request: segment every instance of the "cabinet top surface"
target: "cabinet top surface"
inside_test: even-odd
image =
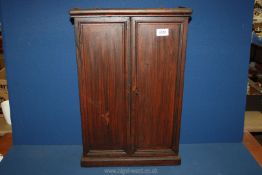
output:
[[[186,17],[191,16],[192,12],[192,9],[188,8],[153,8],[139,9],[135,8],[131,9],[120,8],[118,9],[74,9],[70,10],[70,16],[73,17],[77,17],[96,16],[184,16]]]

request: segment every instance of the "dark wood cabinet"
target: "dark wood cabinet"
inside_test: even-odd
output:
[[[118,166],[141,165],[175,165],[180,164],[179,149],[179,137],[182,102],[185,55],[187,28],[191,10],[187,8],[179,8],[175,9],[109,9],[71,10],[70,14],[74,21],[76,37],[80,105],[82,121],[83,155],[81,161],[81,166]]]

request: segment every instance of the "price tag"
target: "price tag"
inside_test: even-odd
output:
[[[156,36],[168,36],[169,34],[169,29],[156,29]]]

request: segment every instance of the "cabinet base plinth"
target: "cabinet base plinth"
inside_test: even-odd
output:
[[[82,157],[81,162],[81,166],[84,167],[88,167],[107,166],[159,166],[176,165],[180,165],[181,163],[181,158],[178,156],[167,156],[163,157],[113,157],[109,158],[99,157]]]

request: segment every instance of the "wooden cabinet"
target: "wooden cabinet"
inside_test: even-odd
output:
[[[116,166],[139,165],[173,165],[180,164],[180,158],[178,154],[179,146],[179,137],[182,101],[187,28],[192,9],[178,8],[176,9],[119,9],[71,10],[70,14],[74,21],[76,37],[78,72],[80,104],[82,120],[83,155],[81,161],[81,166]]]

